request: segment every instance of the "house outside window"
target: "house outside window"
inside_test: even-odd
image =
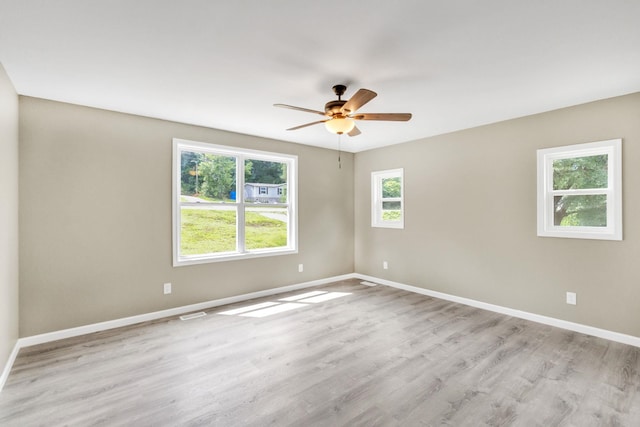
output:
[[[226,260],[285,254],[297,253],[297,211],[296,206],[297,156],[266,152],[174,139],[173,144],[173,242],[174,266]],[[284,189],[283,194],[278,195],[278,189]]]
[[[372,227],[391,228],[404,228],[404,194],[403,189],[404,185],[403,174],[403,168],[397,169],[372,172],[371,178],[372,198],[371,196],[372,204],[371,210],[372,218]]]
[[[622,184],[621,139],[610,140],[537,150],[537,177],[538,199],[537,228],[538,236],[552,237],[613,240],[622,240]]]

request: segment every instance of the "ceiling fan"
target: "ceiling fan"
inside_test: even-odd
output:
[[[357,110],[377,96],[377,93],[367,89],[360,89],[347,101],[340,99],[348,87],[339,84],[332,87],[334,92],[338,96],[338,100],[333,100],[326,103],[323,112],[315,110],[283,104],[274,104],[275,107],[285,108],[317,114],[327,117],[326,119],[313,122],[286,129],[289,130],[295,130],[316,124],[325,123],[326,128],[331,132],[340,135],[344,133],[352,137],[359,135],[361,132],[355,125],[355,120],[399,121],[409,121],[413,115],[409,113],[356,113]]]

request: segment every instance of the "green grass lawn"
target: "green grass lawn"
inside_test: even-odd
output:
[[[236,218],[235,211],[229,210],[181,209],[182,224],[181,239],[181,255],[190,255],[236,251]],[[265,217],[256,212],[246,212],[245,217],[246,222],[245,233],[247,249],[262,249],[287,246],[287,226],[285,222]]]
[[[385,221],[398,221],[400,220],[402,216],[401,211],[391,210],[383,210],[382,215],[382,219]]]

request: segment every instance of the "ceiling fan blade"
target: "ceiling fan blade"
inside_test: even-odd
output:
[[[354,137],[361,134],[361,132],[355,125],[354,127],[351,131],[346,134],[349,135],[347,136]]]
[[[306,112],[317,114],[324,116],[325,116],[325,113],[320,111],[305,108],[299,107],[283,104],[273,104],[274,107],[286,108],[289,109]]]
[[[356,120],[368,120],[391,121],[407,121],[411,119],[412,115],[411,113],[363,113],[350,116],[352,118]]]
[[[286,129],[287,131],[300,129],[305,127],[309,126],[326,122],[327,120],[319,120],[321,121],[317,121],[301,125],[287,129]]]
[[[341,112],[346,115],[354,112],[377,96],[377,93],[367,89],[360,89],[342,106]]]

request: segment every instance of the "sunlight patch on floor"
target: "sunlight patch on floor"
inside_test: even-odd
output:
[[[254,317],[258,318],[267,316],[298,308],[305,307],[305,304],[293,303],[285,303],[246,313],[240,314],[240,316],[247,317]]]
[[[259,318],[296,309],[310,306],[310,304],[316,304],[350,295],[352,293],[341,292],[315,291],[311,291],[296,295],[279,299],[278,302],[268,302],[260,303],[221,312],[216,314],[229,315],[236,315],[244,317],[250,317]]]
[[[236,315],[255,310],[257,310],[279,304],[276,302],[266,302],[264,303],[255,304],[239,308],[218,313],[218,314],[231,315]]]
[[[279,299],[279,301],[294,301],[319,295],[328,293],[325,291],[310,291],[312,292],[307,292],[302,294],[296,295],[289,297]]]
[[[300,302],[305,303],[318,303],[341,297],[348,295],[350,295],[350,293],[340,292],[331,292],[325,294],[312,297],[300,300]]]

